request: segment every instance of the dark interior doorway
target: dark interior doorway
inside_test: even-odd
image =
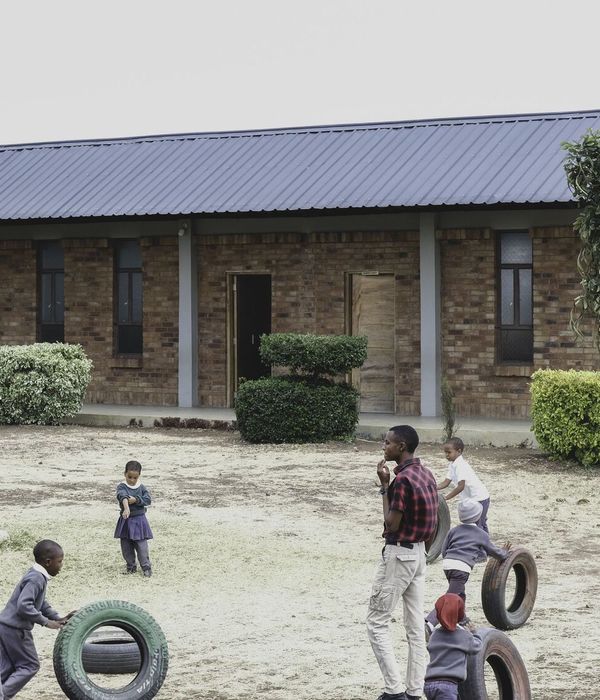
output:
[[[240,378],[255,379],[271,375],[271,368],[261,361],[259,352],[260,342],[260,335],[271,333],[271,276],[262,274],[236,275],[234,280],[235,316],[235,390],[239,384]]]

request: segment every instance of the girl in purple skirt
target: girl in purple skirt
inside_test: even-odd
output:
[[[126,479],[117,486],[117,499],[121,512],[113,537],[120,539],[122,555],[126,563],[126,574],[137,573],[136,554],[141,568],[145,577],[151,577],[152,571],[148,549],[148,540],[154,537],[146,516],[146,509],[151,503],[151,496],[145,486],[141,483],[140,478],[142,468],[139,462],[133,460],[126,463],[124,474]]]

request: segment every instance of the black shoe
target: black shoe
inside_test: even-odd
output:
[[[134,568],[128,567],[127,567],[126,571],[122,572],[124,575],[135,574],[137,571],[137,567],[132,567]]]
[[[143,576],[146,577],[151,577],[152,575],[152,570],[149,568],[143,570]]]
[[[405,700],[407,697],[405,693],[404,692],[400,693],[390,694],[386,692],[384,692],[376,699],[379,700]]]

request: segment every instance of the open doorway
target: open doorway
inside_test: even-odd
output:
[[[360,411],[368,412],[395,413],[395,279],[393,274],[375,273],[353,273],[348,276],[348,324],[352,335],[365,335],[368,339],[368,352],[367,359],[362,367],[352,371],[352,384],[360,393]]]
[[[231,276],[232,316],[231,320],[232,342],[230,346],[232,358],[232,373],[230,399],[232,404],[240,379],[255,379],[271,376],[271,368],[261,361],[259,352],[260,336],[271,332],[271,276],[266,274],[237,274]]]

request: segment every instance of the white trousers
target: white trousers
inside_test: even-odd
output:
[[[402,676],[394,654],[390,625],[392,614],[401,596],[403,604],[404,625],[408,644],[408,654],[406,674],[406,691],[409,695],[422,696],[427,657],[424,628],[424,595],[426,564],[424,543],[415,543],[411,549],[394,545],[386,545],[377,568],[373,584],[366,624],[369,639],[383,676],[386,692],[391,694],[404,692]]]

